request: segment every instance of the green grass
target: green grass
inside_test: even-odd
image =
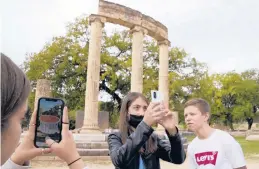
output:
[[[248,157],[254,156],[255,155],[259,155],[259,141],[247,141],[246,142],[245,137],[240,137],[241,136],[237,137],[234,137],[239,143],[241,146],[245,156]],[[195,137],[196,136],[188,136],[186,137],[188,141],[188,142],[192,141]]]
[[[234,138],[238,141],[242,148],[244,153],[246,156],[253,155],[257,154],[258,156],[259,152],[259,141],[247,141],[246,142],[245,137],[236,137]]]

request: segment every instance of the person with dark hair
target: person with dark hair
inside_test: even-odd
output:
[[[242,149],[240,145],[230,134],[226,132],[221,130],[215,129],[209,126],[210,113],[210,105],[206,100],[198,98],[189,100],[185,103],[184,108],[184,116],[188,129],[194,132],[196,136],[188,146],[187,152],[187,156],[189,157],[190,168],[193,169],[200,169],[198,168],[207,169],[246,169],[246,164]]]
[[[162,103],[149,103],[147,99],[140,93],[135,92],[131,92],[123,100],[120,111],[120,119],[119,132],[111,133],[108,137],[109,152],[112,161],[116,169],[160,169],[160,159],[176,164],[180,164],[184,162],[186,157],[183,145],[171,113]],[[160,124],[165,128],[168,139],[162,139],[152,131],[154,131],[152,125],[157,123]]]
[[[62,125],[62,139],[60,143],[57,143],[50,139],[46,139],[46,143],[48,144],[50,148],[43,149],[35,147],[33,142],[35,133],[36,112],[33,113],[31,119],[29,126],[29,130],[26,136],[24,137],[22,142],[18,145],[20,139],[21,131],[21,123],[27,110],[27,99],[29,95],[30,91],[30,83],[23,72],[8,57],[1,53],[1,169],[16,169],[29,168],[29,163],[28,161],[39,155],[46,154],[52,152],[65,161],[69,164],[70,169],[82,169],[84,164],[77,151],[75,143],[71,132],[69,132],[68,124],[64,123]],[[63,121],[68,123],[68,112],[66,107],[64,110]]]

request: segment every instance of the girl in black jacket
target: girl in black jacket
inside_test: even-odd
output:
[[[111,159],[116,169],[160,169],[160,164],[159,159],[161,159],[173,163],[178,164],[182,164],[185,160],[186,155],[179,135],[173,119],[172,114],[168,109],[166,109],[164,104],[158,103],[150,103],[148,106],[148,100],[141,94],[136,92],[132,92],[127,95],[124,99],[121,106],[120,115],[120,121],[119,132],[110,134],[108,137],[109,148]],[[157,136],[151,126],[157,123],[164,127],[167,135],[168,139],[162,139]]]

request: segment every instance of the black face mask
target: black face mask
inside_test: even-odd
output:
[[[129,123],[132,127],[137,128],[137,127],[141,121],[142,121],[144,116],[131,115],[130,113]]]

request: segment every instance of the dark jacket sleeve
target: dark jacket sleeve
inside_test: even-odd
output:
[[[176,164],[181,164],[185,161],[186,155],[181,139],[181,138],[178,132],[178,128],[177,130],[177,134],[174,136],[170,136],[170,135],[166,130],[167,137],[168,135],[168,140],[162,139],[158,137],[157,136],[158,141],[158,145],[157,156],[165,161],[167,161]]]
[[[134,132],[128,137],[125,143],[126,144],[123,144],[121,139],[120,134],[116,133],[110,134],[108,137],[108,141],[110,156],[113,163],[115,167],[120,167],[127,166],[135,156],[139,150],[145,143],[149,138],[153,131],[153,129],[144,122],[142,121],[138,126]]]

